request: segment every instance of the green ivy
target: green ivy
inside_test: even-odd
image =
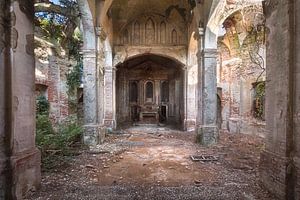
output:
[[[82,70],[83,69],[82,62],[80,59],[75,66],[73,68],[68,74],[66,74],[68,90],[69,95],[74,95],[74,93],[76,90],[80,85],[81,84]]]

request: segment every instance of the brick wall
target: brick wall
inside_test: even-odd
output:
[[[219,54],[218,61],[219,75],[218,79],[219,81],[218,85],[222,90],[222,128],[228,130],[233,133],[255,134],[264,136],[265,123],[262,121],[254,118],[252,106],[254,98],[253,82],[266,80],[264,70],[260,67],[265,67],[264,63],[265,55],[265,44],[261,35],[262,31],[257,34],[250,31],[254,28],[258,28],[264,21],[263,11],[261,6],[251,6],[246,8],[242,11],[239,11],[227,18],[223,25],[224,34],[218,38],[218,48]],[[249,54],[257,56],[257,55],[261,56],[261,66],[258,66]],[[258,50],[258,54],[253,54],[255,45],[259,45]],[[259,34],[258,42],[253,38]]]
[[[47,90],[41,93],[46,93],[50,106],[50,118],[54,125],[55,124],[60,123],[69,116],[69,98],[67,93],[68,89],[66,79],[66,75],[70,69],[70,66],[74,66],[74,61],[70,60],[65,55],[58,54],[58,50],[54,46],[54,45],[42,39],[36,38],[36,43],[38,44],[35,49],[36,61],[36,84],[44,86],[45,87],[36,87],[36,89],[40,89]]]

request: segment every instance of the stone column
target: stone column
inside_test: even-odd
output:
[[[0,1],[0,95],[0,190],[0,199],[21,199],[26,192],[39,188],[41,178],[40,167],[41,161],[39,152],[35,145],[35,94],[34,90],[35,86],[34,36],[33,16],[34,14],[33,1],[27,0],[22,1]]]
[[[216,123],[217,119],[217,79],[216,75],[217,59],[217,49],[203,49],[203,32],[199,30],[200,34],[200,41],[198,57],[198,104],[197,127],[197,137],[199,142],[204,145],[210,145],[215,144],[218,140],[219,131]]]
[[[113,66],[112,51],[107,37],[104,43],[104,53],[105,57],[104,70],[104,118],[103,123],[105,127],[114,129],[115,127],[116,129],[116,123],[115,119],[116,115],[115,110],[115,88],[116,70]]]
[[[88,145],[95,145],[99,143],[101,139],[99,125],[97,121],[98,108],[97,101],[98,103],[97,94],[97,74],[96,49],[84,49],[83,52],[83,68],[84,92],[84,143]]]
[[[110,66],[106,66],[105,68],[104,79],[104,111],[104,126],[108,128],[116,128],[115,117],[115,82],[116,70]]]

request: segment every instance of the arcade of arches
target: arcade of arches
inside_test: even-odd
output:
[[[102,143],[107,132],[127,126],[136,126],[152,124],[171,127],[186,133],[195,132],[199,143],[207,148],[218,144],[220,131],[225,129],[233,134],[255,134],[264,136],[265,145],[260,157],[259,175],[262,185],[279,199],[300,199],[300,154],[298,149],[300,145],[300,121],[300,29],[300,2],[295,0],[215,0],[194,1],[174,0],[129,0],[78,0],[81,17],[84,44],[82,49],[83,61],[84,143],[92,147]],[[29,0],[0,0],[0,147],[0,199],[21,199],[26,192],[39,187],[41,179],[40,154],[35,145],[35,133],[34,53],[33,2]],[[260,96],[262,85],[266,88],[265,96]]]

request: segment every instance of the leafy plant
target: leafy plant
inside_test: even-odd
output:
[[[38,115],[37,119],[36,136],[36,142],[42,154],[42,165],[43,169],[47,170],[51,170],[55,167],[60,166],[65,163],[65,161],[69,159],[68,157],[74,155],[78,150],[78,148],[75,148],[75,144],[80,142],[82,133],[82,128],[73,120],[68,120],[60,125],[58,127],[57,131],[53,130],[51,123],[48,118],[48,116],[42,115]]]
[[[67,157],[74,154],[74,144],[80,141],[82,133],[82,128],[78,125],[76,120],[70,117],[61,124],[60,124],[55,131],[49,118],[49,103],[44,96],[37,96],[37,104],[36,127],[36,143],[42,154],[42,165],[44,169],[49,170],[53,169],[56,166],[58,166],[68,159]]]
[[[46,97],[42,95],[39,95],[36,99],[36,108],[37,114],[43,115],[42,114],[48,115],[49,110],[49,106],[50,106],[48,101]]]

